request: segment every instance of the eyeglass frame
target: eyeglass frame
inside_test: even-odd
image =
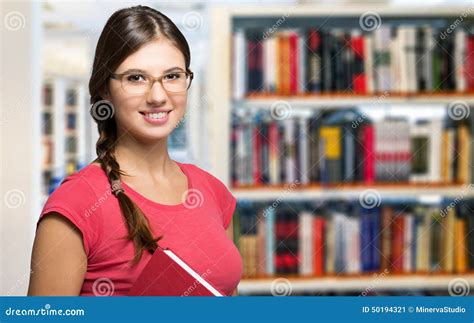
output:
[[[190,71],[184,71],[180,70],[182,71],[169,72],[157,77],[155,77],[149,74],[141,72],[136,74],[140,74],[145,75],[150,78],[152,82],[149,84],[151,84],[148,89],[148,90],[141,94],[134,94],[137,95],[143,95],[148,93],[153,87],[155,83],[155,82],[159,82],[165,91],[171,93],[179,93],[186,92],[190,88],[194,75],[194,73]],[[182,91],[175,92],[167,90],[163,84],[162,79],[167,75],[172,74],[174,73],[185,73],[187,77],[189,77],[190,78],[189,83],[186,89]],[[116,80],[120,81],[121,86],[123,90],[129,94],[131,94],[124,89],[123,82],[123,77],[132,73],[130,72],[127,72],[123,73],[112,73],[110,78]]]

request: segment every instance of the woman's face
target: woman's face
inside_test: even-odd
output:
[[[114,106],[118,132],[118,137],[130,135],[137,140],[145,142],[151,142],[167,137],[175,128],[185,113],[187,100],[187,92],[172,93],[165,90],[160,82],[155,82],[150,90],[143,94],[129,93],[124,90],[120,81],[112,78],[109,82],[109,93],[105,96]],[[167,38],[161,38],[149,42],[125,59],[114,73],[119,74],[130,72],[134,74],[129,79],[135,82],[143,80],[142,74],[147,74],[154,77],[158,77],[171,72],[186,71],[184,56]],[[160,111],[167,111],[167,114],[157,113]]]

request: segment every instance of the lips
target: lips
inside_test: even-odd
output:
[[[158,113],[157,110],[155,110],[151,112],[145,111],[139,111],[139,112],[143,117],[145,121],[151,124],[156,125],[163,125],[167,123],[169,118],[169,113],[174,110],[162,110]]]

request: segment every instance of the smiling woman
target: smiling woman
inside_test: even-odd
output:
[[[39,218],[33,252],[29,295],[126,295],[157,248],[169,248],[200,275],[206,274],[206,280],[224,295],[234,295],[242,273],[241,256],[232,241],[232,218],[236,200],[222,182],[209,173],[192,164],[180,163],[170,159],[167,148],[167,139],[186,112],[187,92],[194,76],[190,69],[190,52],[186,39],[170,19],[150,7],[138,6],[117,11],[108,20],[98,41],[89,86],[92,107],[91,114],[98,125],[99,137],[96,148],[98,158],[86,167],[66,178],[49,198]]]

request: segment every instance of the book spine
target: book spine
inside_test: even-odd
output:
[[[405,224],[404,217],[400,215],[396,215],[393,222],[392,229],[393,235],[391,256],[392,256],[391,262],[392,264],[392,268],[393,272],[400,273],[403,271],[404,266],[403,262],[404,258],[403,256],[404,246],[404,228]]]
[[[276,247],[275,244],[275,208],[269,206],[265,211],[266,219],[266,223],[265,230],[266,228],[265,239],[265,247],[266,251],[265,266],[267,275],[275,275],[275,268],[274,255]]]

